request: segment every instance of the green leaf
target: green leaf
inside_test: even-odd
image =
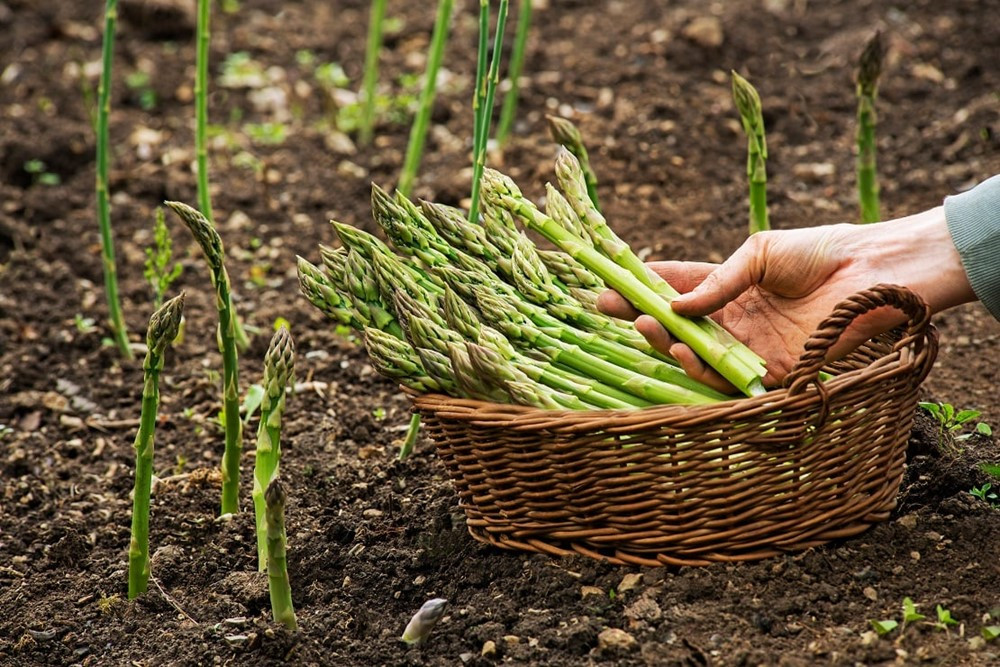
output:
[[[992,436],[992,430],[988,423],[983,422],[979,422],[976,426],[976,432],[982,435],[987,436]]]
[[[885,636],[894,630],[899,626],[898,622],[892,619],[878,620],[871,619],[869,622],[879,636]]]
[[[951,617],[950,611],[944,608],[939,603],[936,607],[936,612],[939,623],[945,626],[950,626],[957,625],[958,621]]]
[[[943,416],[943,423],[947,425],[951,423],[955,414],[955,407],[948,403],[941,404],[941,413]]]
[[[966,409],[958,412],[954,417],[954,425],[952,429],[980,416],[981,412],[977,410]]]
[[[997,479],[1000,479],[1000,464],[995,464],[981,463],[979,466],[982,471],[991,476]]]
[[[253,384],[248,387],[242,406],[244,412],[243,422],[246,426],[252,417],[261,405],[265,391],[261,384]]]
[[[904,597],[902,605],[904,623],[909,623],[922,620],[926,617],[916,611],[916,606],[910,597]]]
[[[1000,625],[993,625],[989,626],[984,626],[981,631],[983,638],[987,641],[992,641],[1000,637]]]

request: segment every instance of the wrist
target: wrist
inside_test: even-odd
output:
[[[877,272],[883,276],[881,281],[902,285],[922,297],[935,313],[976,299],[961,259],[950,234],[943,207],[939,206],[924,212],[890,221],[864,226],[866,245],[870,245],[869,262],[878,262]]]

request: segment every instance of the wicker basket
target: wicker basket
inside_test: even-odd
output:
[[[472,537],[499,547],[562,555],[578,553],[619,564],[692,565],[759,559],[853,535],[886,518],[895,505],[919,385],[930,370],[938,348],[926,303],[904,288],[880,284],[843,301],[819,327],[784,386],[762,396],[707,406],[658,406],[639,410],[553,411],[428,394],[411,396],[455,485]],[[897,308],[907,315],[906,326],[869,341],[846,358],[825,367],[835,378],[817,383],[825,353],[857,316],[885,305]]]

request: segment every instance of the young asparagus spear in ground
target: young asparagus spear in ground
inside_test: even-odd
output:
[[[264,571],[267,563],[267,530],[265,518],[265,492],[272,480],[276,479],[279,473],[281,451],[280,442],[281,422],[285,406],[285,390],[294,373],[295,352],[293,339],[285,327],[281,326],[273,336],[266,355],[263,380],[264,394],[260,407],[260,412],[252,494],[256,521],[259,571]]]
[[[146,591],[150,574],[149,557],[149,519],[154,435],[159,399],[159,375],[163,365],[164,352],[177,334],[183,312],[184,294],[171,299],[151,316],[147,332],[147,353],[143,364],[144,374],[140,427],[135,440],[136,462],[131,537],[129,552],[129,575],[128,598],[132,599]]]
[[[589,161],[589,155],[583,141],[582,136],[577,127],[569,120],[559,117],[548,115],[547,117],[550,133],[554,140],[569,151],[578,159],[585,178],[587,193],[595,208],[600,209],[597,191],[597,179]]]
[[[875,105],[884,52],[880,31],[876,32],[866,46],[860,58],[856,81],[858,103],[857,118],[858,122],[857,135],[858,154],[857,159],[857,173],[858,191],[861,210],[861,223],[880,222],[879,190],[876,167],[876,143],[875,132],[877,121]]]
[[[270,482],[265,494],[267,543],[267,566],[270,598],[274,620],[292,631],[297,631],[297,623],[292,598],[287,568],[285,519],[284,515],[286,495],[277,477]]]
[[[745,79],[733,70],[732,75],[732,88],[734,101],[740,116],[742,125],[748,140],[748,150],[747,173],[749,183],[750,203],[750,213],[749,234],[770,229],[767,212],[766,191],[766,168],[767,150],[760,98],[755,88]]]
[[[218,342],[223,359],[223,412],[225,423],[225,446],[222,465],[222,490],[221,515],[239,512],[239,493],[240,459],[242,448],[242,422],[239,413],[238,355],[236,337],[236,314],[232,304],[230,282],[224,263],[225,255],[222,240],[210,222],[198,211],[183,203],[168,201],[167,205],[183,220],[202,249],[211,272],[211,279],[216,291],[216,304],[219,315]]]

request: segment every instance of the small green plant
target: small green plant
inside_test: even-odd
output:
[[[899,623],[893,619],[877,620],[872,619],[869,622],[875,631],[880,636],[884,636],[896,629],[899,625]]]
[[[904,625],[923,620],[926,616],[916,611],[916,606],[910,597],[904,597],[902,604],[903,618]]]
[[[936,607],[936,614],[937,620],[934,626],[947,632],[950,627],[958,625],[959,621],[953,618],[949,610],[942,607],[939,603]]]
[[[969,423],[981,416],[981,411],[970,409],[957,410],[953,405],[946,403],[920,402],[919,406],[925,410],[939,423],[939,437],[943,440],[946,433],[952,433],[957,441],[965,440],[976,434],[991,436],[993,431],[986,422],[978,422],[973,432],[957,435],[956,432],[960,431]]]
[[[58,174],[47,170],[47,166],[44,161],[35,159],[26,161],[23,166],[24,171],[31,175],[33,185],[38,184],[48,186],[53,186],[61,184],[61,179]]]
[[[159,400],[159,376],[162,369],[165,350],[177,334],[183,312],[184,294],[168,301],[151,316],[147,332],[147,353],[143,364],[144,374],[140,426],[134,442],[136,459],[131,536],[129,551],[128,582],[128,598],[133,599],[147,590],[150,573],[149,552],[149,530],[150,496],[153,468],[153,444]]]
[[[982,637],[987,641],[992,641],[1000,637],[1000,625],[988,625],[982,627],[981,632]]]
[[[151,79],[149,73],[137,70],[128,74],[125,80],[126,85],[137,97],[140,108],[146,111],[151,111],[156,107],[157,101],[156,93],[151,86]]]
[[[154,229],[154,244],[145,249],[146,261],[143,275],[153,290],[153,298],[154,308],[158,308],[163,302],[164,296],[172,283],[181,275],[183,268],[179,262],[175,262],[171,265],[172,257],[172,240],[165,222],[164,213],[162,207],[157,207],[155,214]]]
[[[767,149],[760,97],[755,88],[743,77],[732,71],[732,94],[748,143],[747,175],[749,184],[750,217],[749,234],[770,229],[767,208],[766,188],[767,180],[766,171]]]
[[[88,334],[97,330],[93,318],[89,318],[85,317],[78,312],[74,317],[74,325],[78,332],[84,334]]]
[[[992,491],[992,484],[988,482],[979,487],[973,487],[969,492],[971,495],[979,499],[992,505],[1000,504],[1000,497],[996,493]]]
[[[981,470],[995,479],[1000,480],[1000,464],[981,463],[979,466]]]
[[[281,123],[268,121],[261,123],[247,123],[242,126],[243,131],[250,139],[255,144],[263,146],[275,146],[283,144],[287,137],[287,127]]]
[[[372,414],[375,419],[380,421],[385,419],[386,415],[386,410],[382,407],[378,407],[372,410]]]

